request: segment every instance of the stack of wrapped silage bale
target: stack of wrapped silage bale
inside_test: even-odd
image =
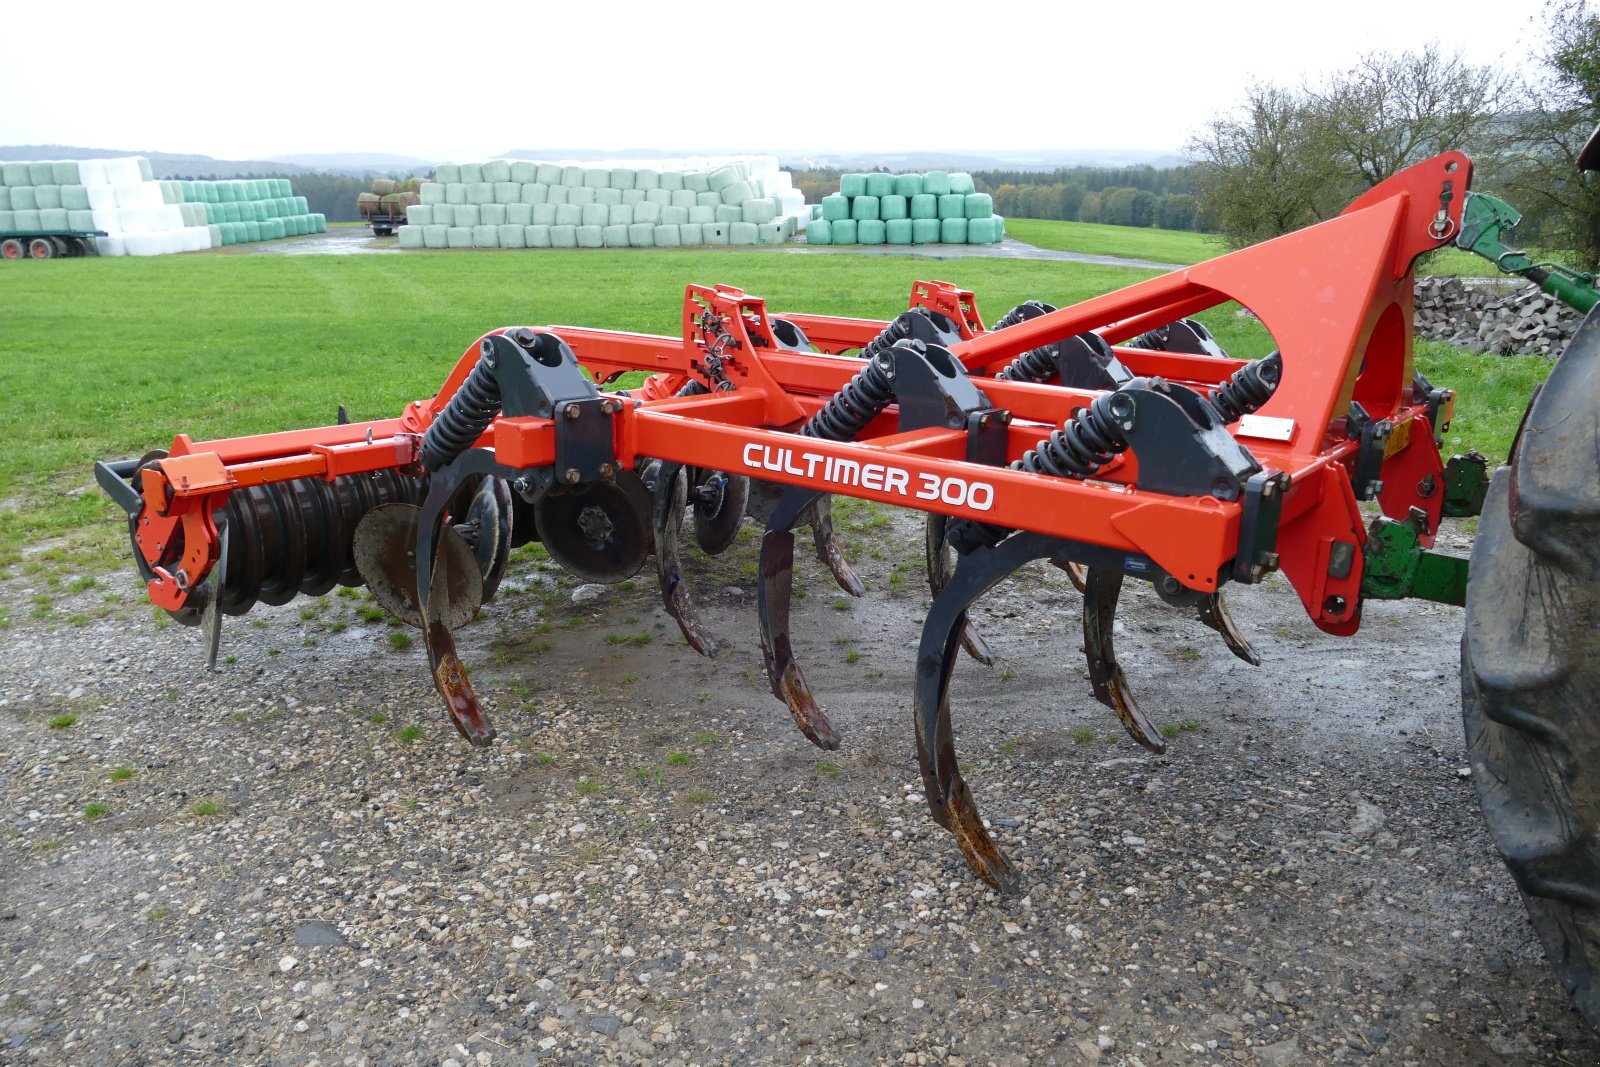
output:
[[[421,203],[408,209],[408,225],[399,231],[401,247],[456,248],[625,248],[781,244],[806,228],[810,218],[801,193],[793,187],[792,177],[771,157],[570,163],[497,160],[479,164],[447,164],[439,166],[434,181],[420,186]]]
[[[246,240],[265,240],[325,230],[323,216],[308,214],[304,198],[294,197],[286,179],[259,179],[247,181],[155,181],[148,161],[140,156],[72,161],[12,162],[0,163],[0,232],[104,231],[107,236],[95,238],[101,256],[147,256],[201,250]]]
[[[964,172],[842,174],[839,192],[825,197],[814,210],[806,240],[813,245],[837,245],[988,244],[1000,241],[1004,235],[1004,219],[994,213],[991,195],[976,192],[972,177]]]

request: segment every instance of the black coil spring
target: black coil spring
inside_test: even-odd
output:
[[[913,337],[913,316],[927,318],[929,314],[926,308],[919,306],[902,313],[893,320],[872,340],[862,347],[859,354],[861,358],[870,360],[899,341]]]
[[[1055,357],[1057,349],[1056,344],[1050,344],[1025,352],[996,375],[998,379],[1031,382],[1045,382],[1056,375]],[[1016,306],[999,319],[991,328],[991,332],[1005,329],[1056,310],[1052,305],[1036,300],[1030,300]]]
[[[1208,395],[1212,403],[1222,415],[1225,424],[1230,424],[1260,408],[1274,393],[1281,379],[1282,363],[1281,353],[1274,352],[1268,356],[1240,368],[1227,381]]]
[[[990,327],[991,331],[1002,330],[1047,313],[1057,310],[1053,305],[1037,300],[1028,300],[1011,309]]]
[[[437,470],[454,459],[474,442],[494,420],[502,405],[501,393],[492,362],[482,357],[467,378],[429,427],[424,436],[419,457],[426,470]]]
[[[859,372],[810,419],[801,428],[799,434],[821,439],[840,441],[851,440],[895,399],[895,388],[888,372],[890,356],[880,353],[869,359]]]
[[[708,394],[711,390],[702,383],[697,380],[690,380],[673,395],[679,397],[687,397]]]

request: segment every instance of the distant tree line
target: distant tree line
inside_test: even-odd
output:
[[[1183,230],[1208,230],[1209,220],[1197,204],[1194,170],[1188,167],[1156,168],[1147,166],[1124,168],[1079,167],[1049,171],[999,170],[972,173],[976,189],[994,196],[996,213],[1008,217],[1076,221]],[[823,196],[838,192],[841,169],[792,171],[796,187],[806,195],[807,203],[818,203]]]

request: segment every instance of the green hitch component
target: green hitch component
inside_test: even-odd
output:
[[[1474,451],[1452,456],[1445,466],[1443,474],[1444,494],[1441,514],[1451,517],[1467,517],[1480,515],[1489,485],[1488,460],[1480,452]]]
[[[1382,517],[1376,518],[1368,529],[1362,587],[1363,598],[1386,600],[1414,598],[1461,606],[1465,605],[1469,563],[1467,559],[1433,552],[1420,547],[1419,532],[1427,518],[1419,509],[1415,509],[1405,522]]]
[[[1595,275],[1576,272],[1554,263],[1535,263],[1528,255],[1505,244],[1503,237],[1521,221],[1521,215],[1507,202],[1487,193],[1468,191],[1463,207],[1461,228],[1455,240],[1457,246],[1489,260],[1505,273],[1528,278],[1543,290],[1581,313],[1588,313],[1600,300],[1600,291],[1595,287]]]

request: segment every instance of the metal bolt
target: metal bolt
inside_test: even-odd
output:
[[[531,483],[525,476],[514,480],[512,484],[513,489],[520,494],[525,494],[531,489]]]
[[[1338,616],[1344,614],[1346,610],[1347,603],[1344,597],[1335,595],[1327,598],[1324,604],[1324,613],[1329,615]]]
[[[577,484],[581,479],[581,473],[575,468],[568,468],[564,474],[564,479],[567,484]]]
[[[577,406],[570,404],[564,408],[565,416],[568,420],[577,420],[580,416],[580,412]]]
[[[1432,496],[1436,488],[1436,483],[1433,475],[1426,475],[1420,481],[1417,488],[1417,493],[1419,497],[1426,499]]]
[[[615,476],[616,470],[615,466],[611,463],[607,462],[600,465],[599,470],[600,475],[608,480]]]

